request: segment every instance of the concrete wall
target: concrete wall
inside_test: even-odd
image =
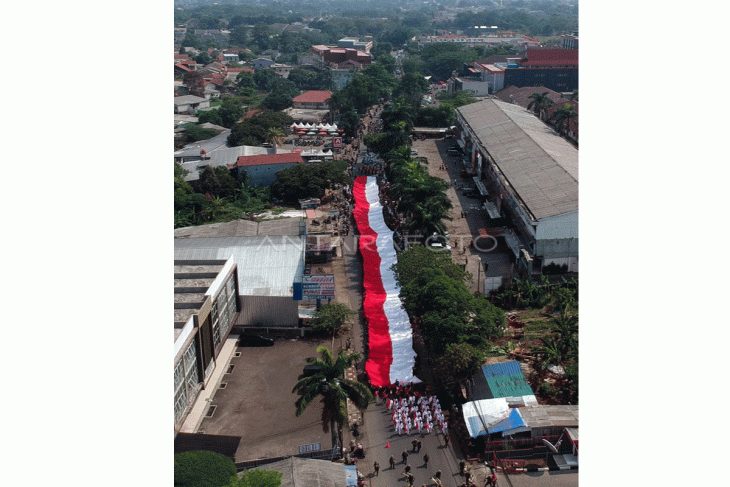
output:
[[[299,302],[294,300],[291,296],[241,296],[242,307],[237,324],[242,325],[285,326],[297,327],[299,318],[298,313],[298,308]]]

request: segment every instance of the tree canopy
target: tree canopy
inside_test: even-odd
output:
[[[228,485],[236,474],[236,468],[234,463],[229,457],[213,452],[203,450],[178,453],[174,455],[174,487],[219,487]]]
[[[345,172],[347,165],[346,161],[329,161],[313,164],[299,164],[277,172],[277,179],[271,186],[271,194],[275,197],[291,204],[296,204],[299,199],[324,197],[325,189],[333,188],[335,184],[351,184],[352,180]]]
[[[252,469],[248,470],[244,470],[241,474],[241,477],[233,480],[225,487],[279,487],[282,482],[282,473],[274,470]]]
[[[357,314],[344,304],[335,302],[323,305],[316,312],[314,316],[310,321],[310,325],[316,330],[331,334],[337,334],[343,327],[348,318]]]

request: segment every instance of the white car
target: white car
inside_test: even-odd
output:
[[[434,242],[429,244],[429,248],[436,251],[449,251],[451,250],[451,246],[438,242]]]

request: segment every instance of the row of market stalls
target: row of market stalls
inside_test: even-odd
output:
[[[342,134],[343,130],[342,129],[338,129],[337,124],[321,123],[313,124],[315,123],[293,123],[290,128],[291,128],[292,132],[298,135],[313,135],[328,136],[326,135],[336,136]]]

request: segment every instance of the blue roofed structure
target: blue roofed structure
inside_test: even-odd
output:
[[[517,361],[511,361],[482,366],[480,371],[473,376],[469,389],[469,400],[476,400],[500,398],[506,398],[511,406],[523,406],[537,403],[535,396]]]
[[[488,428],[487,431],[489,434],[501,432],[503,436],[504,436],[530,430],[525,424],[518,408],[510,410],[509,416],[504,420]]]

